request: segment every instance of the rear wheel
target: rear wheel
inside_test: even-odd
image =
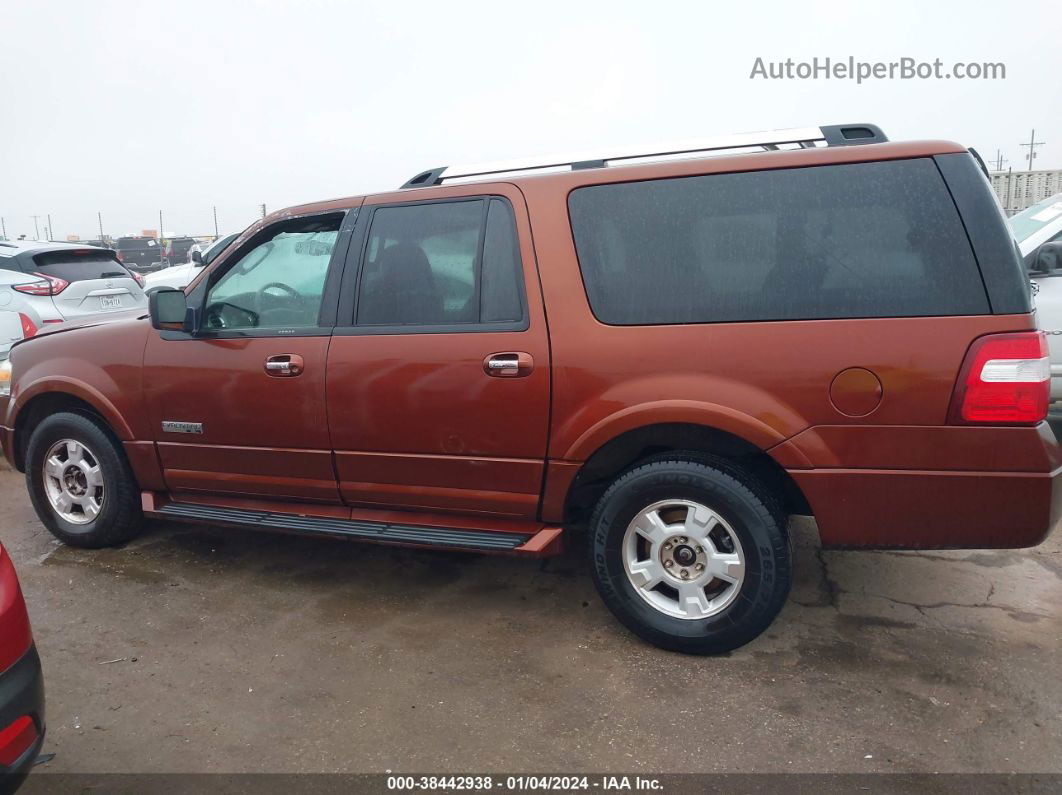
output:
[[[663,648],[697,654],[722,653],[751,641],[769,625],[784,604],[791,584],[791,554],[783,516],[771,494],[751,476],[729,467],[719,468],[698,460],[676,457],[643,464],[620,477],[602,496],[591,520],[590,549],[595,583],[606,604],[623,624],[647,641]]]
[[[28,443],[26,458],[26,478],[31,500],[39,517],[52,534],[68,545],[94,548],[115,545],[133,538],[140,530],[143,520],[139,499],[139,491],[120,445],[99,421],[84,415],[64,412],[47,417],[33,432]]]

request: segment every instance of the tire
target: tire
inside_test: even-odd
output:
[[[53,535],[65,544],[86,548],[99,548],[117,545],[133,539],[140,531],[143,523],[139,489],[120,444],[102,422],[91,416],[63,412],[49,416],[38,425],[29,439],[26,457],[26,478],[31,500],[41,521]]]
[[[747,644],[767,628],[785,603],[792,581],[792,555],[784,517],[777,499],[752,476],[728,463],[723,468],[693,454],[648,461],[620,476],[600,498],[590,521],[589,551],[595,584],[608,609],[630,630],[649,643],[668,650],[694,654],[720,654]]]

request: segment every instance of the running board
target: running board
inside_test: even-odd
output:
[[[539,557],[560,553],[561,528],[537,526],[535,532],[524,533],[465,529],[303,515],[191,503],[166,502],[161,505],[152,505],[146,512],[154,516],[178,520],[339,537],[380,543],[527,555]]]

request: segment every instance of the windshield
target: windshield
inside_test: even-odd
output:
[[[1062,193],[1058,193],[1012,216],[1009,221],[1015,240],[1020,243],[1043,228],[1048,224],[1062,216]]]
[[[156,248],[158,244],[156,240],[148,238],[119,238],[117,245],[120,250],[132,250],[152,248]]]

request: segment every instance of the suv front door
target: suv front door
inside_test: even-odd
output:
[[[444,198],[409,201],[410,193],[375,197],[362,207],[350,252],[339,308],[339,319],[328,356],[328,413],[341,495],[349,505],[535,518],[537,512],[547,444],[550,375],[549,344],[526,209],[520,192],[511,185],[491,186],[487,196],[481,186],[415,192]]]
[[[150,335],[145,354],[145,390],[165,479],[170,492],[219,494],[339,503],[325,413],[325,364],[338,290],[328,285],[338,278],[347,241],[354,210],[345,222],[342,212],[279,221],[257,232],[189,293],[189,306],[200,309],[199,329],[195,334],[167,331]]]

